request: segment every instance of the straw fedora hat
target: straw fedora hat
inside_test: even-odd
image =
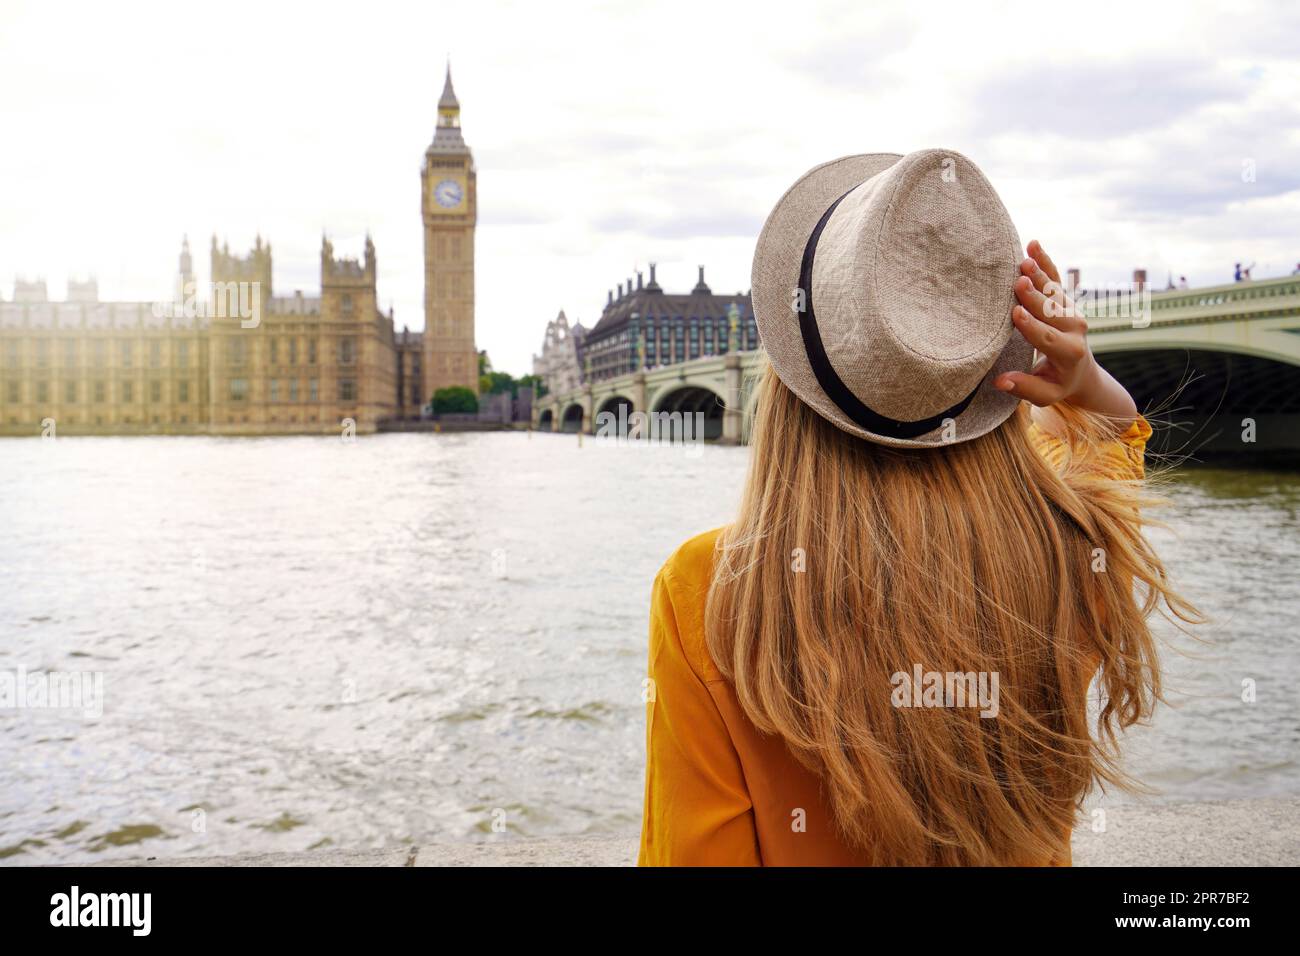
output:
[[[991,184],[971,160],[950,150],[928,149],[907,154],[869,154],[844,157],[811,169],[786,192],[768,217],[758,240],[752,271],[753,305],[760,336],[776,374],[799,398],[839,428],[873,442],[902,447],[929,447],[972,439],[995,428],[1013,414],[1019,400],[991,385],[1001,372],[1030,370],[1034,350],[1013,327],[1014,286],[1022,253],[1016,229]]]

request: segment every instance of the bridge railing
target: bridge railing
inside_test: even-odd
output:
[[[1300,275],[1287,276],[1191,289],[1152,291],[1138,298],[1130,288],[1114,291],[1090,290],[1080,303],[1092,331],[1096,332],[1186,322],[1231,321],[1290,311],[1300,311]]]

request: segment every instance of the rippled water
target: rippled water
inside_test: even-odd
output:
[[[100,719],[44,710],[0,710],[0,862],[17,863],[366,846],[489,838],[496,818],[521,835],[627,832],[639,824],[643,761],[642,681],[649,588],[656,568],[683,538],[729,519],[747,461],[744,448],[632,448],[566,435],[384,435],[358,439],[67,438],[0,442],[0,669],[102,672],[105,711]],[[1197,659],[1170,656],[1177,705],[1135,741],[1133,767],[1169,800],[1300,792],[1295,753],[1300,734],[1294,690],[1300,669],[1300,536],[1296,535],[1300,480],[1291,475],[1199,470],[1181,475],[1168,517],[1182,537],[1160,539],[1184,588],[1217,618]],[[1240,704],[1240,681],[1258,680],[1258,703]]]

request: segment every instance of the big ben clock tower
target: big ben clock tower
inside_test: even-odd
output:
[[[438,103],[438,116],[435,137],[426,152],[421,175],[425,271],[425,322],[422,377],[425,402],[439,389],[451,386],[464,386],[478,393],[478,366],[474,326],[474,238],[476,219],[476,175],[471,152],[463,140],[460,125],[460,111],[448,66],[444,88]]]

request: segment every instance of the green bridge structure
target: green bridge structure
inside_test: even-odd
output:
[[[1089,321],[1089,339],[1095,355],[1132,392],[1139,406],[1157,426],[1156,450],[1179,456],[1291,457],[1300,454],[1300,276],[1295,275],[1190,289],[1082,293],[1079,300]],[[600,422],[623,428],[636,412],[703,416],[704,439],[726,443],[745,442],[765,355],[759,350],[729,353],[636,371],[592,382],[568,393],[543,396],[534,403],[534,428],[544,431],[596,434]]]

